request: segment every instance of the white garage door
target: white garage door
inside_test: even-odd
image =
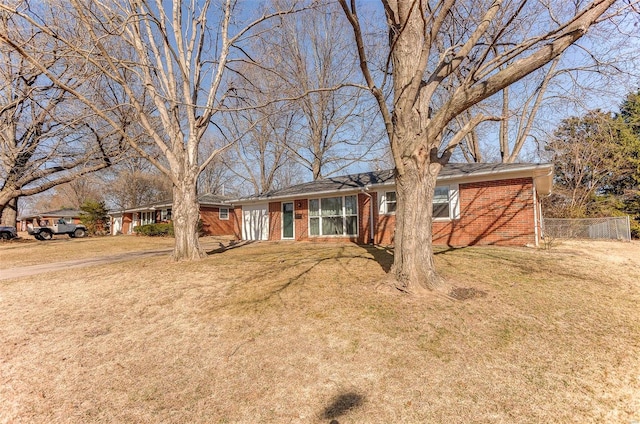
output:
[[[268,240],[269,219],[268,214],[268,204],[259,204],[257,205],[242,205],[242,214],[243,218],[242,223],[242,236],[243,240]]]

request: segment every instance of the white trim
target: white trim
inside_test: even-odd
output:
[[[438,185],[435,187],[441,188],[445,187],[448,189],[449,217],[432,217],[434,222],[444,222],[459,219],[461,214],[460,207],[460,203],[459,184],[455,183],[445,185]],[[395,192],[395,190],[385,190],[383,191],[378,191],[379,205],[379,215],[395,215],[395,212],[387,213],[386,192]]]
[[[535,247],[539,247],[539,232],[538,223],[539,225],[538,209],[537,192],[534,183],[534,187],[532,188],[533,194],[533,202],[534,224],[534,232],[535,242],[534,240]]]
[[[379,214],[382,215],[395,215],[396,213],[395,211],[389,212],[388,209],[387,197],[387,193],[392,193],[390,192],[396,193],[395,187],[394,185],[393,190],[386,190],[378,191],[379,203]],[[397,204],[397,196],[396,198],[396,206]]]
[[[377,191],[378,197],[378,207],[379,215],[386,215],[386,192],[388,191],[382,190],[381,191]]]
[[[520,178],[531,178],[537,183],[536,187],[540,194],[548,194],[551,189],[553,170],[552,164],[524,164],[520,167],[516,167],[505,170],[476,171],[471,174],[437,175],[436,183],[438,186],[445,185],[460,184]],[[253,199],[230,199],[229,202],[239,204],[247,204],[295,199],[313,198],[320,197],[336,197],[340,195],[344,196],[359,192],[363,187],[356,188],[325,190],[324,191],[292,194],[284,194],[271,197],[265,196],[260,196]],[[390,191],[395,191],[396,184],[395,180],[391,182],[367,184],[371,191],[379,191],[391,189]]]
[[[459,219],[461,214],[460,209],[460,201],[459,184],[450,184],[449,187],[450,214],[450,218],[454,220]]]

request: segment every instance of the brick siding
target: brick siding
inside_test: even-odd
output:
[[[445,222],[435,221],[433,225],[434,241],[435,245],[459,246],[496,244],[501,245],[515,245],[522,246],[535,243],[533,182],[531,178],[514,179],[465,184],[459,185],[460,211],[460,219]]]
[[[433,221],[434,245],[462,246],[495,244],[524,246],[535,243],[533,178],[519,178],[517,179],[500,180],[463,184],[459,184],[460,218],[446,221]],[[370,213],[373,208],[374,242],[380,245],[392,245],[394,240],[395,224],[395,214],[384,215],[379,213],[378,196],[376,192],[371,192],[371,198],[362,192],[357,195],[359,216],[357,237],[308,237],[308,198],[293,199],[294,206],[295,240],[302,241],[341,241],[365,244],[371,242],[370,230],[371,226]],[[269,202],[269,240],[281,240],[281,202]],[[239,210],[237,216],[242,217]]]

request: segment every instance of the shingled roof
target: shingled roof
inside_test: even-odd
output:
[[[340,191],[351,191],[379,185],[393,185],[395,181],[395,172],[391,170],[373,171],[368,172],[321,179],[284,188],[241,198],[232,200],[239,203],[246,201],[264,200],[302,195],[324,193]],[[528,163],[522,164],[484,163],[450,163],[445,165],[438,176],[438,180],[444,180],[474,176],[493,175],[512,172],[542,170],[551,172],[553,166],[549,164],[532,164]]]

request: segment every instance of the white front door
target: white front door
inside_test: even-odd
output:
[[[112,235],[116,235],[120,233],[122,230],[122,216],[113,218],[113,222]]]
[[[242,206],[242,214],[243,218],[242,223],[242,236],[243,240],[268,240],[269,223],[268,206],[267,204],[260,204],[256,205],[246,205]]]

